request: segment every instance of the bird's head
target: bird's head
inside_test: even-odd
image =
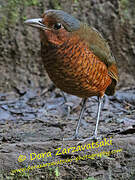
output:
[[[70,36],[73,33],[71,32],[77,31],[80,27],[80,21],[75,18],[67,13],[61,10],[46,10],[41,18],[33,19],[29,19],[25,21],[25,24],[29,25],[36,28],[40,29],[40,35],[41,41],[43,41],[46,45],[46,43],[50,43],[56,45],[60,45],[64,43]]]

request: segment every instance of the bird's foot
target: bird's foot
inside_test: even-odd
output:
[[[77,145],[80,144],[82,144],[90,140],[95,141],[93,142],[97,142],[97,141],[102,139],[102,136],[93,135],[92,137],[87,138],[83,139],[77,143]]]

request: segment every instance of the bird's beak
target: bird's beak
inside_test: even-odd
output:
[[[29,19],[23,22],[25,23],[25,24],[30,26],[44,30],[52,30],[47,27],[42,23],[43,21],[43,19],[41,18],[37,18],[35,19]]]

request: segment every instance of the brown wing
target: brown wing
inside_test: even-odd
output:
[[[81,34],[81,38],[87,42],[89,48],[101,61],[105,63],[108,69],[108,73],[109,75],[112,79],[112,84],[107,88],[106,93],[106,94],[111,95],[113,95],[115,91],[115,87],[118,81],[118,74],[117,67],[115,59],[112,55],[110,48],[108,44],[102,36],[95,28],[91,27],[86,24],[82,24],[80,30],[79,34]]]

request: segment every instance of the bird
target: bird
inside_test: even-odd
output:
[[[69,94],[77,96],[82,98],[82,107],[80,113],[78,122],[76,127],[75,134],[71,138],[66,139],[73,140],[78,140],[79,138],[78,134],[81,121],[83,117],[86,106],[87,99],[93,96],[97,96],[98,100],[98,105],[95,130],[93,136],[85,139],[98,139],[97,132],[103,100],[105,94],[109,96],[114,95],[117,83],[118,83],[118,70],[116,61],[107,42],[99,31],[86,23],[79,20],[66,12],[62,10],[48,9],[50,10],[46,10],[40,18],[28,19],[24,22],[25,24],[33,27],[38,29],[40,33],[41,49],[41,57],[46,71],[56,87]]]

